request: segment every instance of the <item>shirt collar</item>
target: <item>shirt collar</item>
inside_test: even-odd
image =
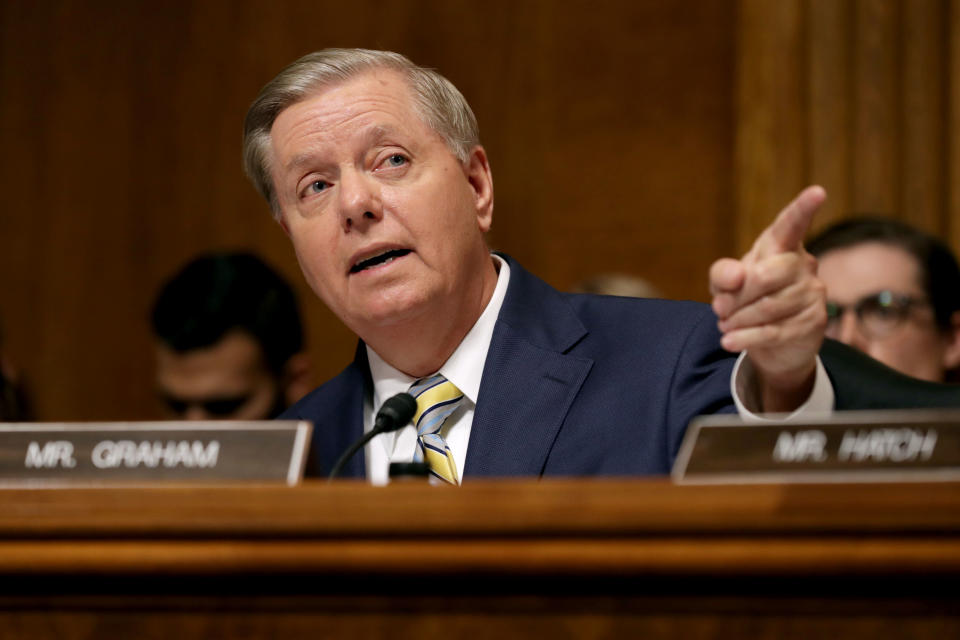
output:
[[[438,372],[450,381],[475,405],[478,396],[483,369],[497,319],[504,300],[509,281],[510,269],[506,261],[495,254],[490,254],[498,268],[498,279],[493,295],[479,318],[454,352],[440,368]],[[387,363],[367,344],[367,355],[374,387],[373,396],[373,406],[376,411],[385,400],[398,393],[406,392],[410,386],[416,379],[398,370]]]

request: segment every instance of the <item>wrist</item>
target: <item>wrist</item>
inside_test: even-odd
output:
[[[811,395],[816,378],[816,363],[814,359],[809,365],[801,369],[785,373],[773,374],[756,370],[761,410],[767,413],[777,413],[792,412],[802,405]]]

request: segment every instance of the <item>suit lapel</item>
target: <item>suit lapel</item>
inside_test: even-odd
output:
[[[511,268],[510,284],[492,338],[485,365],[469,442],[464,476],[539,476],[562,424],[592,365],[592,360],[564,353],[586,334],[585,328],[560,294],[504,256]]]
[[[352,444],[363,435],[363,428],[365,399],[373,392],[364,343],[360,340],[354,362],[343,371],[339,376],[323,387],[327,393],[322,401],[325,407],[311,413],[325,417],[323,421],[315,420],[314,455],[318,464],[317,475],[329,473],[338,457]],[[362,448],[344,467],[340,477],[362,477],[366,475],[365,452]]]

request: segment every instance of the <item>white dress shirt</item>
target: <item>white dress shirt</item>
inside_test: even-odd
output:
[[[465,396],[459,407],[445,420],[440,432],[454,456],[459,476],[462,479],[469,437],[481,381],[482,372],[496,322],[507,291],[510,275],[509,265],[499,256],[491,254],[498,268],[498,280],[492,296],[480,317],[455,351],[438,371],[458,388]],[[366,445],[365,450],[367,477],[373,485],[385,485],[389,480],[389,463],[394,462],[409,462],[413,460],[417,434],[414,425],[409,425],[400,430],[379,435]],[[376,413],[385,400],[399,393],[406,392],[417,379],[404,374],[384,361],[377,353],[367,346],[367,354],[374,387],[372,398],[365,400],[364,415],[364,434],[372,429]],[[746,406],[758,406],[749,396],[751,369],[742,352],[731,375],[731,392],[740,415],[748,420],[761,421],[769,419],[754,414]],[[815,386],[808,401],[785,419],[832,411],[834,396],[832,386],[818,357]]]
[[[454,456],[458,473],[462,477],[470,431],[481,381],[482,372],[496,322],[505,297],[510,275],[509,265],[499,256],[491,254],[498,267],[498,280],[492,296],[480,317],[454,352],[438,371],[464,394],[464,399],[457,408],[445,421],[440,432]],[[412,424],[400,430],[376,436],[365,448],[367,476],[373,484],[387,484],[390,462],[412,462],[418,433]],[[401,372],[387,363],[367,345],[367,353],[374,385],[372,403],[365,405],[364,420],[364,433],[372,429],[375,416],[383,402],[397,393],[406,392],[416,379]]]

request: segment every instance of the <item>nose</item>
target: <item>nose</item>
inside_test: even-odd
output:
[[[851,309],[846,309],[840,319],[839,332],[836,339],[846,344],[864,351],[867,345],[866,338],[861,329],[856,313]]]
[[[379,186],[373,178],[361,172],[345,172],[341,174],[339,188],[339,213],[341,226],[345,232],[364,229],[372,223],[382,219],[382,204]]]
[[[194,421],[207,420],[211,419],[211,417],[200,404],[191,404],[186,409],[182,415],[182,419]]]

